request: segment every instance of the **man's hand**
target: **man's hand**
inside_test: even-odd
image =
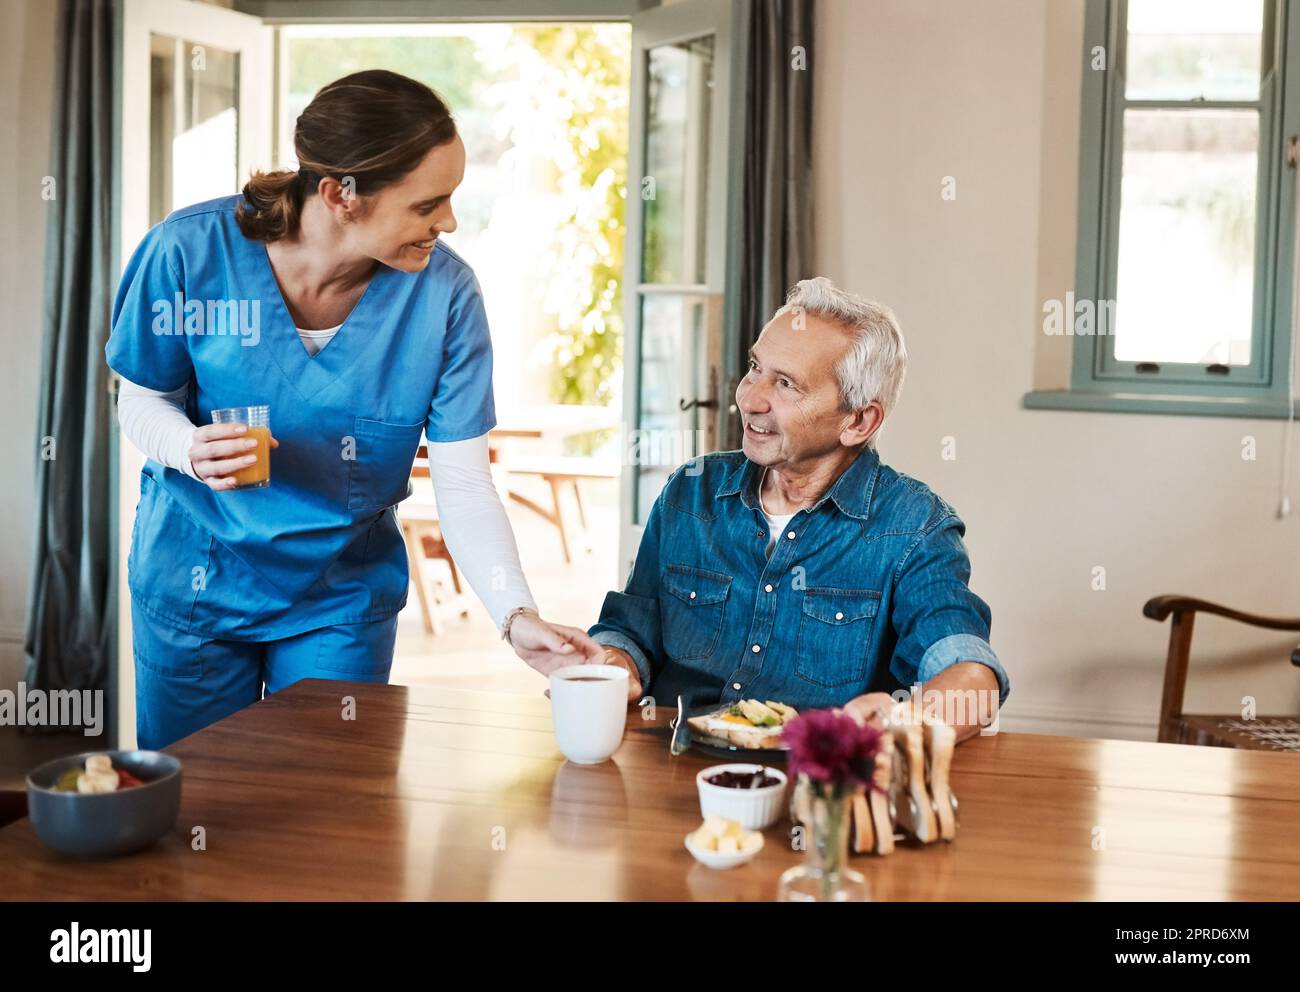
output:
[[[984,664],[973,662],[956,662],[922,685],[921,695],[912,697],[911,705],[919,712],[928,713],[937,707],[942,719],[956,731],[956,742],[960,743],[982,732],[981,715],[986,711],[992,711],[992,723],[996,724],[999,686],[993,670]],[[889,694],[877,692],[858,696],[846,703],[842,709],[879,728],[884,718],[896,703]],[[971,690],[984,693],[993,702],[985,707],[968,707],[962,704],[961,711],[951,712],[955,708],[945,704],[944,693],[959,693],[964,700]]]
[[[602,663],[604,648],[580,629],[563,625],[548,623],[532,613],[524,613],[515,617],[510,628],[510,643],[520,658],[537,671],[545,675],[559,668],[577,664]]]
[[[894,705],[895,701],[890,694],[882,692],[874,692],[860,695],[851,700],[843,706],[843,711],[859,718],[862,722],[870,724],[879,728],[883,723],[883,719]]]
[[[634,661],[626,651],[615,647],[604,646],[604,656],[598,663],[624,668],[628,672],[629,678],[628,700],[630,703],[639,701],[643,693],[643,688],[638,670]]]
[[[957,744],[982,733],[986,723],[994,728],[992,732],[996,733],[999,704],[999,683],[993,670],[988,666],[977,662],[959,661],[940,672],[922,686],[922,701],[928,709],[932,706],[930,693],[938,693],[942,708],[943,718],[956,732]],[[973,696],[978,701],[982,692],[984,705],[966,706],[963,702],[958,713],[956,704],[946,702],[957,697],[965,699],[972,689],[977,695]],[[981,719],[986,713],[992,718],[987,721]]]

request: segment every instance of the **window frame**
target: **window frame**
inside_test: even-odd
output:
[[[1069,391],[1032,392],[1025,397],[1026,407],[1283,417],[1289,412],[1288,375],[1291,356],[1291,307],[1296,198],[1295,174],[1286,162],[1286,136],[1300,133],[1300,20],[1292,6],[1300,0],[1265,0],[1264,31],[1272,39],[1262,52],[1259,109],[1260,154],[1257,172],[1254,299],[1250,366],[1232,366],[1227,374],[1210,372],[1206,365],[1162,362],[1158,372],[1137,372],[1135,363],[1115,360],[1113,334],[1074,335]],[[1128,0],[1086,0],[1080,122],[1078,217],[1075,300],[1114,300],[1122,159],[1122,117],[1126,107],[1254,107],[1257,101],[1128,101],[1123,94]],[[1106,70],[1092,70],[1093,53],[1099,45],[1105,50]],[[1287,66],[1288,51],[1298,64]]]

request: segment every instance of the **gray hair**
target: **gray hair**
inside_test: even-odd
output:
[[[907,356],[902,333],[894,313],[886,306],[838,288],[827,277],[800,280],[787,296],[785,304],[775,313],[774,318],[786,313],[806,313],[839,324],[852,332],[854,339],[849,351],[836,365],[841,401],[848,411],[862,410],[873,400],[879,401],[887,418],[896,405],[903,385]]]

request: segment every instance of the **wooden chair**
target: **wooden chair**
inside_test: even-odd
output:
[[[422,567],[426,559],[439,559],[445,561],[450,571],[452,585],[457,597],[463,596],[463,591],[457,567],[443,539],[438,520],[436,506],[409,499],[398,506],[398,515],[406,547],[411,584],[415,586],[426,633],[437,636],[442,632],[438,613],[443,601],[436,588],[431,591]],[[468,616],[468,609],[461,608],[460,616]]]
[[[559,535],[564,561],[571,564],[569,540],[560,497],[561,491],[566,486],[571,488],[576,506],[580,524],[585,536],[587,523],[579,485],[580,481],[586,479],[616,479],[620,466],[588,457],[574,456],[516,456],[509,459],[507,467],[510,474],[540,477],[548,484],[551,492],[552,509],[548,510],[527,497],[512,490],[509,494],[511,499],[536,513],[556,527]]]
[[[1146,617],[1161,622],[1172,616],[1162,698],[1158,738],[1161,742],[1300,752],[1300,717],[1278,717],[1258,716],[1251,720],[1243,720],[1240,714],[1212,715],[1191,715],[1182,712],[1194,620],[1197,612],[1215,615],[1261,628],[1300,632],[1300,618],[1276,618],[1245,613],[1203,600],[1177,595],[1162,595],[1149,600],[1142,609]],[[1291,655],[1291,663],[1300,668],[1300,649],[1299,645]]]
[[[435,503],[428,499],[415,497],[412,484],[407,499],[398,505],[398,516],[407,553],[410,579],[416,590],[425,632],[437,636],[442,632],[438,609],[442,602],[436,591],[429,591],[422,563],[429,557],[447,562],[455,594],[462,595],[462,589],[456,565],[442,537]],[[426,444],[420,443],[412,468],[411,479],[429,479],[431,475]]]

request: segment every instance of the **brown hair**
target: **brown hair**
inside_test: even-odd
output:
[[[294,142],[299,169],[254,173],[243,189],[244,202],[237,207],[236,220],[244,236],[268,243],[297,233],[304,199],[315,192],[322,178],[352,178],[356,195],[371,195],[403,178],[420,163],[430,150],[453,139],[456,134],[455,122],[446,104],[431,88],[415,80],[387,70],[366,70],[343,77],[322,88],[295,122]]]

